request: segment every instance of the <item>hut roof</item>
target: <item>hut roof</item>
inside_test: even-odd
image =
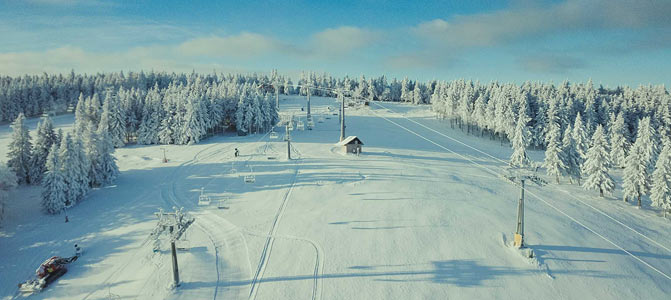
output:
[[[346,145],[355,143],[355,141],[358,141],[358,144],[364,145],[363,144],[359,138],[355,136],[349,136],[342,141],[336,144],[338,146],[344,146]]]

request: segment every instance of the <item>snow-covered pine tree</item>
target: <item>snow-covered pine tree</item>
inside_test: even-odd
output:
[[[506,103],[503,113],[501,121],[502,127],[505,133],[508,138],[514,137],[517,124],[516,121],[519,117],[520,110],[515,104],[514,98],[516,94],[517,86],[511,84],[507,87],[504,100]],[[531,131],[528,128],[527,139],[527,146]],[[527,129],[528,127],[528,121],[527,122]]]
[[[365,99],[369,97],[369,94],[368,89],[369,91],[368,83],[364,75],[362,75],[359,81],[359,83],[356,89],[355,88],[354,96],[357,98],[361,99]]]
[[[161,97],[158,91],[158,87],[154,86],[147,94],[143,108],[142,119],[138,131],[138,136],[137,140],[138,144],[159,144],[159,139],[158,134],[161,121],[160,119],[161,111]]]
[[[412,95],[412,90],[410,90],[410,83],[407,77],[405,77],[401,83],[401,93],[400,100],[403,102],[411,102],[413,94]]]
[[[88,170],[89,186],[94,187],[98,187],[102,185],[102,181],[103,175],[101,168],[101,158],[100,143],[99,138],[96,132],[89,128],[83,135],[83,139],[84,151],[86,155],[89,162],[88,166]]]
[[[487,121],[486,117],[487,113],[487,97],[482,91],[478,96],[474,104],[474,120],[479,130],[480,130],[481,136],[484,134],[484,130],[487,126]]]
[[[98,141],[99,160],[100,169],[102,174],[100,184],[104,185],[112,183],[118,176],[120,172],[116,163],[116,158],[112,155],[115,150],[112,140],[109,135],[107,127],[100,127],[97,132]]]
[[[272,128],[279,121],[279,117],[275,106],[270,98],[266,95],[264,98],[263,103],[263,110],[265,122],[265,126],[264,131],[266,131]]]
[[[44,211],[50,214],[57,214],[64,210],[66,206],[66,197],[67,185],[65,181],[64,175],[60,166],[58,151],[58,144],[53,144],[50,149],[46,162],[46,172],[42,181],[42,199],[41,204]]]
[[[372,101],[376,99],[379,99],[379,94],[374,81],[372,79],[368,79],[368,85],[367,83],[368,89],[368,99]]]
[[[640,143],[641,148],[643,152],[642,154],[643,160],[648,171],[648,174],[651,174],[654,169],[655,164],[659,151],[657,138],[655,130],[652,125],[650,117],[643,117],[639,122],[636,139],[636,143]]]
[[[63,129],[61,128],[59,128],[59,129],[55,131],[55,137],[53,145],[54,144],[59,145],[60,148],[60,144],[64,135]]]
[[[119,98],[120,112],[124,119],[125,139],[126,142],[131,143],[137,136],[137,131],[141,117],[142,117],[140,108],[142,99],[145,98],[144,92],[134,87],[125,93],[123,98]]]
[[[552,97],[549,101],[549,106],[545,117],[547,124],[551,124],[554,123],[558,124],[560,123],[560,119],[559,115],[560,113],[558,105],[558,100],[553,98]],[[546,134],[544,134],[545,140],[544,138],[544,143],[547,144],[549,143],[549,134],[547,134],[550,128],[542,128],[539,130]]]
[[[506,138],[510,139],[509,138],[514,135],[506,135],[508,131],[508,126],[509,120],[507,120],[508,111],[510,111],[510,103],[505,94],[503,88],[497,92],[494,98],[495,100],[495,116],[494,120],[495,124],[495,131],[501,138],[501,146]]]
[[[287,76],[284,82],[284,88],[283,90],[285,95],[290,95],[294,94],[294,92],[293,83],[292,83],[290,78],[288,77]]]
[[[245,111],[243,123],[247,126],[247,131],[249,134],[253,133],[253,129],[254,119],[255,117],[253,104],[250,100]]]
[[[521,111],[517,120],[517,124],[515,128],[515,133],[512,142],[513,148],[513,152],[510,159],[509,164],[512,167],[525,167],[530,165],[530,161],[526,152],[526,148],[528,147],[528,139],[530,133],[527,124],[529,119],[525,112]]]
[[[66,186],[65,195],[65,207],[70,207],[74,205],[78,196],[78,192],[81,188],[76,187],[77,183],[76,179],[78,176],[77,171],[73,166],[78,164],[73,161],[77,158],[74,152],[74,145],[70,133],[63,134],[58,153],[58,158],[57,160]]]
[[[103,105],[103,111],[100,119],[107,118],[108,128],[110,136],[115,147],[122,147],[124,143],[126,132],[125,126],[126,122],[125,118],[122,114],[120,104],[117,97],[113,96],[111,92],[107,91]]]
[[[167,93],[164,99],[164,108],[165,116],[160,122],[158,136],[160,144],[170,144],[174,143],[174,134],[175,130],[174,126],[175,122],[176,106],[171,100]]]
[[[555,177],[557,184],[561,183],[560,182],[560,176],[561,176],[567,173],[566,170],[567,165],[566,163],[565,152],[563,151],[562,142],[560,139],[560,130],[559,125],[555,123],[550,123],[550,129],[548,133],[549,137],[549,142],[545,154],[544,166],[546,169],[547,175],[551,177]]]
[[[8,197],[8,191],[17,186],[18,179],[13,171],[7,167],[4,163],[0,162],[0,221],[2,221],[4,217],[4,209],[6,201]]]
[[[248,126],[245,122],[245,111],[247,106],[244,100],[244,95],[240,95],[235,114],[235,123],[238,135],[244,136],[243,135],[248,135]]]
[[[667,144],[662,150],[655,166],[655,170],[652,174],[652,187],[650,195],[650,199],[652,200],[652,205],[661,208],[664,212],[664,216],[671,211],[671,145]]]
[[[582,159],[582,161],[586,160],[587,150],[591,147],[588,138],[588,133],[587,129],[582,120],[581,114],[578,112],[574,123],[573,130],[573,138],[576,145],[577,151]]]
[[[78,137],[73,138],[74,147],[76,158],[76,162],[79,164],[76,168],[78,171],[76,179],[78,183],[80,189],[78,195],[77,202],[83,199],[90,189],[90,183],[89,174],[90,162],[84,150],[84,147],[81,136],[76,136]]]
[[[16,175],[20,184],[26,183],[30,183],[32,147],[31,139],[28,128],[24,123],[25,121],[25,116],[21,112],[11,126],[13,129],[12,140],[9,145],[8,159],[7,164],[10,169],[15,172]]]
[[[548,115],[547,113],[548,109],[547,104],[543,102],[536,99],[536,100],[530,102],[536,105],[534,120],[532,129],[532,136],[535,138],[532,138],[531,143],[536,149],[541,149],[546,145],[544,141],[546,137],[548,126],[551,122],[548,119]],[[562,126],[560,126],[560,133],[562,130]]]
[[[188,97],[186,105],[186,113],[184,117],[184,121],[185,123],[182,129],[181,135],[183,143],[194,144],[199,142],[201,137],[205,134],[202,125],[201,121],[199,117],[199,110],[200,106],[196,95],[192,95]]]
[[[630,145],[629,146],[628,130],[625,126],[625,122],[622,112],[616,117],[610,130],[611,153],[611,157],[613,164],[617,167],[623,168],[625,166],[626,158],[627,157]]]
[[[91,98],[86,100],[86,116],[87,122],[86,126],[91,128],[92,131],[96,131],[98,125],[100,121],[101,113],[101,105],[99,97],[97,93],[94,93]]]
[[[56,136],[51,119],[46,115],[38,124],[36,137],[33,149],[33,154],[31,160],[31,173],[30,175],[32,184],[37,184],[41,183],[43,175],[46,170],[45,164],[51,147],[54,143],[57,143]]]
[[[423,103],[422,90],[418,83],[416,85],[413,91],[413,95],[412,100],[413,104],[419,104]]]
[[[264,125],[265,121],[264,115],[262,109],[262,105],[263,99],[261,95],[257,89],[252,95],[252,111],[254,115],[253,124],[254,131],[258,133],[263,130]]]
[[[75,115],[74,132],[76,133],[81,132],[85,132],[86,128],[88,124],[87,119],[87,113],[86,111],[87,101],[90,101],[90,98],[85,98],[82,92],[81,94],[80,92],[75,111]]]
[[[641,207],[641,196],[647,194],[650,186],[650,180],[648,172],[647,162],[645,160],[645,142],[642,138],[637,140],[632,147],[629,154],[626,159],[626,164],[624,169],[623,184],[623,190],[624,194],[623,199],[625,202],[629,199],[638,199],[638,206]]]
[[[660,154],[656,163],[656,167],[652,177],[652,182],[651,195],[652,205],[661,208],[664,212],[665,217],[671,209],[671,145],[665,145]]]
[[[74,140],[72,136],[68,133],[64,135],[60,145],[58,162],[60,162],[60,166],[67,188],[65,206],[67,207],[71,207],[84,197],[89,188],[88,171],[88,163],[86,160],[79,142]]]
[[[566,173],[569,177],[572,184],[574,179],[577,181],[578,185],[580,185],[581,172],[581,168],[582,160],[579,155],[577,151],[575,143],[572,136],[572,126],[570,123],[565,130],[563,135],[562,144],[562,149],[563,155],[565,159],[565,169]]]
[[[599,124],[592,138],[592,145],[588,150],[586,154],[586,159],[582,168],[582,172],[586,177],[583,187],[588,190],[600,190],[600,197],[604,197],[604,192],[611,192],[614,188],[614,181],[608,172],[608,168],[610,165],[610,157],[608,152],[607,143],[604,133],[603,127]]]

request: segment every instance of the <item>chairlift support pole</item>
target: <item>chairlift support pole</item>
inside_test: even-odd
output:
[[[340,119],[340,123],[341,127],[340,134],[340,141],[343,141],[345,138],[345,100],[344,95],[341,95],[341,100]]]
[[[171,242],[172,262],[174,286],[176,287],[180,286],[178,264],[176,251],[175,240],[173,237],[171,240]],[[170,233],[172,233],[174,227],[170,225]]]
[[[155,230],[152,234],[158,240],[158,235],[162,234],[166,228],[168,229],[170,238],[171,250],[171,255],[173,271],[173,287],[180,287],[178,262],[177,259],[177,249],[175,243],[195,220],[189,216],[187,217],[182,213],[182,209],[178,210],[175,207],[176,211],[173,213],[164,213],[162,209],[159,209],[159,212],[154,214],[160,219]],[[164,216],[173,216],[169,220],[164,218]]]
[[[291,147],[290,143],[291,143],[289,127],[287,123],[286,130],[287,148],[287,160],[291,160]]]
[[[276,108],[278,111],[280,107],[279,106],[279,88],[277,84],[275,85],[276,97]]]
[[[310,96],[310,89],[308,86],[307,91],[307,120],[309,121],[311,117],[311,113]]]
[[[523,176],[520,180],[521,183],[520,196],[518,204],[517,222],[517,226],[514,241],[514,246],[518,248],[524,247],[523,239],[524,233],[524,199],[525,179]]]
[[[547,184],[547,182],[535,174],[536,170],[533,170],[534,174],[527,174],[520,172],[522,170],[514,169],[509,176],[505,176],[505,178],[514,183],[519,181],[520,185],[520,196],[518,201],[517,218],[516,227],[516,231],[514,235],[514,246],[518,248],[524,248],[524,209],[525,187],[525,182],[530,181],[540,186]]]

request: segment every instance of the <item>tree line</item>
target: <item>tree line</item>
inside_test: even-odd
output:
[[[530,147],[545,150],[545,158],[542,166],[548,176],[558,183],[563,177],[589,190],[598,190],[601,197],[615,189],[615,182],[610,174],[612,168],[623,168],[623,201],[634,200],[640,208],[642,197],[649,196],[653,206],[662,208],[667,213],[671,208],[671,97],[664,86],[641,86],[635,89],[624,87],[609,89],[594,86],[590,79],[587,83],[571,84],[564,82],[559,85],[526,82],[522,85],[493,83],[485,84],[462,80],[450,82],[438,82],[431,97],[431,105],[438,118],[449,120],[452,127],[458,127],[470,134],[474,134],[511,143],[513,150],[509,164],[513,167],[524,167],[530,164],[526,151]]]
[[[89,122],[82,126],[82,120],[75,121],[75,128],[73,132],[63,133],[62,130],[55,131],[51,120],[47,115],[38,123],[37,132],[34,144],[25,122],[25,116],[21,113],[12,124],[13,131],[12,140],[9,146],[7,168],[13,172],[14,180],[20,184],[33,184],[42,186],[42,199],[41,204],[44,211],[50,214],[58,214],[80,202],[86,195],[90,189],[112,183],[119,173],[113,154],[114,149],[109,132],[109,109],[106,105],[101,113],[99,122]]]
[[[87,75],[68,74],[13,77],[0,77],[0,121],[14,120],[21,114],[32,116],[75,111],[77,129],[101,122],[102,112],[107,110],[108,135],[113,147],[120,147],[128,143],[149,144],[192,144],[228,128],[235,129],[240,135],[268,131],[279,119],[272,94],[294,95],[335,96],[335,90],[342,90],[356,98],[430,105],[439,118],[449,120],[450,124],[467,132],[513,144],[514,152],[510,164],[519,165],[527,163],[526,151],[528,147],[545,150],[546,157],[543,165],[548,175],[558,182],[563,178],[607,193],[614,189],[608,170],[614,167],[625,168],[625,199],[635,198],[640,203],[640,196],[650,196],[654,204],[669,210],[669,189],[668,160],[663,154],[671,132],[671,98],[664,86],[619,87],[608,89],[590,82],[573,84],[566,82],[559,84],[527,82],[520,85],[495,82],[484,84],[467,80],[419,82],[407,79],[367,78],[334,77],[326,73],[303,72],[295,85],[290,78],[274,71],[269,74],[184,74],[148,72],[110,73]]]

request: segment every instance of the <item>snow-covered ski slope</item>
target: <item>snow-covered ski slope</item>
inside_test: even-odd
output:
[[[599,195],[568,184],[527,187],[525,241],[538,257],[531,261],[505,245],[513,239],[519,190],[499,177],[512,150],[496,141],[466,135],[433,117],[428,107],[375,102],[369,107],[347,108],[347,135],[358,135],[364,144],[362,156],[343,155],[333,147],[339,136],[338,116],[327,113],[327,106],[338,109],[333,99],[312,97],[315,130],[292,132],[293,161],[286,161],[286,142],[263,135],[214,137],[194,146],[130,146],[115,151],[122,173],[115,185],[92,191],[87,199],[69,211],[70,223],[63,223],[63,216],[46,216],[39,213],[39,188],[23,187],[13,192],[0,238],[0,298],[16,297],[16,284],[31,276],[38,264],[51,255],[71,255],[74,242],[84,244],[85,252],[64,277],[33,299],[338,299],[666,299],[671,292],[671,223],[649,209],[638,210],[614,197],[600,200]],[[185,237],[190,251],[178,252],[181,286],[175,290],[167,289],[172,279],[169,251],[166,242],[156,254],[147,238],[156,222],[154,212],[161,208],[168,210],[173,206],[183,206],[197,218]],[[282,112],[304,116],[302,96],[281,101]],[[10,132],[5,124],[0,130],[1,155],[5,155]],[[209,208],[196,205],[201,188],[213,201]],[[227,209],[217,209],[217,200],[228,197]],[[244,183],[244,175],[254,175],[255,183]],[[544,154],[531,151],[531,156],[539,162]],[[240,148],[241,157],[234,158],[233,148]],[[161,163],[165,148],[169,162]]]

